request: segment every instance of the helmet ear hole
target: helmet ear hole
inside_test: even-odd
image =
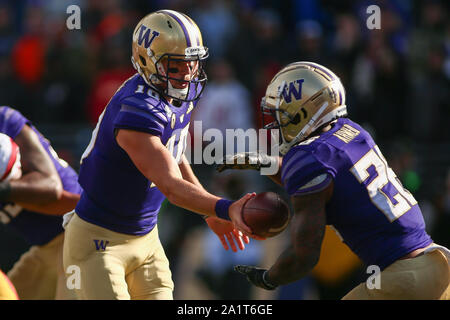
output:
[[[145,58],[140,55],[139,54],[139,58],[141,62],[143,65],[144,66],[146,66],[146,62]]]
[[[292,124],[297,125],[301,120],[300,114],[298,112],[291,121]]]

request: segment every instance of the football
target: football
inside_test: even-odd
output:
[[[268,238],[276,236],[286,229],[289,222],[290,215],[289,208],[285,201],[276,193],[272,192],[264,192],[259,194],[247,201],[242,210],[242,216],[244,223],[248,225],[256,235]]]

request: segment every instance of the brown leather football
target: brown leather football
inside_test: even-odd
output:
[[[285,201],[276,193],[272,192],[264,192],[259,194],[247,201],[242,210],[243,221],[249,226],[256,235],[268,238],[276,236],[286,229],[289,222],[290,215],[289,208]]]

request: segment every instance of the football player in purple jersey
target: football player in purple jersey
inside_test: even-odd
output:
[[[79,178],[83,191],[81,198],[74,212],[66,216],[66,238],[64,250],[64,266],[79,266],[81,277],[80,287],[76,290],[79,299],[172,299],[173,283],[168,261],[158,237],[157,218],[162,202],[166,199],[176,205],[205,216],[207,224],[217,234],[225,249],[243,249],[249,238],[234,228],[234,223],[241,223],[240,211],[244,203],[255,194],[248,194],[235,202],[212,195],[204,189],[194,174],[184,154],[191,115],[206,84],[207,78],[203,68],[203,62],[208,56],[208,50],[203,44],[201,33],[194,21],[184,14],[170,10],[160,10],[144,17],[137,25],[132,36],[132,61],[137,73],[122,84],[103,111],[93,132],[92,139],[82,157]],[[251,235],[251,230],[247,228],[246,232]]]
[[[15,109],[5,106],[0,106],[0,221],[23,237],[30,246],[29,250],[23,254],[8,273],[9,278],[16,288],[20,299],[28,300],[45,299],[75,299],[74,293],[66,287],[65,275],[62,258],[64,235],[62,224],[64,214],[74,209],[80,197],[81,189],[77,181],[77,174],[64,160],[60,159],[48,140],[35,128],[31,122]]]
[[[311,62],[297,62],[288,65],[276,74],[268,86],[261,104],[263,113],[272,116],[274,121],[265,127],[280,130],[280,171],[270,178],[284,187],[291,197],[294,213],[291,222],[291,242],[268,270],[252,266],[236,266],[235,269],[245,275],[250,282],[269,291],[300,279],[311,271],[318,262],[326,224],[332,226],[344,242],[370,269],[375,271],[377,279],[370,283],[362,283],[349,292],[343,299],[450,299],[449,250],[434,243],[425,230],[425,224],[419,205],[412,195],[404,188],[368,132],[347,117],[344,88],[339,78],[329,69]],[[257,169],[270,163],[268,155],[243,153],[227,156],[228,162],[218,167],[219,172],[228,169]],[[236,161],[247,159],[246,163]]]

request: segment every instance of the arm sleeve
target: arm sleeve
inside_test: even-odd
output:
[[[0,132],[1,132],[9,136],[13,139],[20,133],[25,124],[30,124],[29,120],[27,119],[18,111],[9,107],[0,107]]]
[[[165,113],[163,109],[157,106],[155,106],[145,100],[139,99],[135,97],[127,97],[121,101],[120,111],[118,113],[114,121],[114,128],[123,129],[131,129],[146,132],[157,136],[161,136],[168,121]]]
[[[298,149],[289,158],[283,159],[282,174],[282,181],[288,194],[291,196],[306,194],[317,192],[327,187],[331,182],[335,176],[335,171],[332,167],[328,166],[320,161],[310,152]]]

